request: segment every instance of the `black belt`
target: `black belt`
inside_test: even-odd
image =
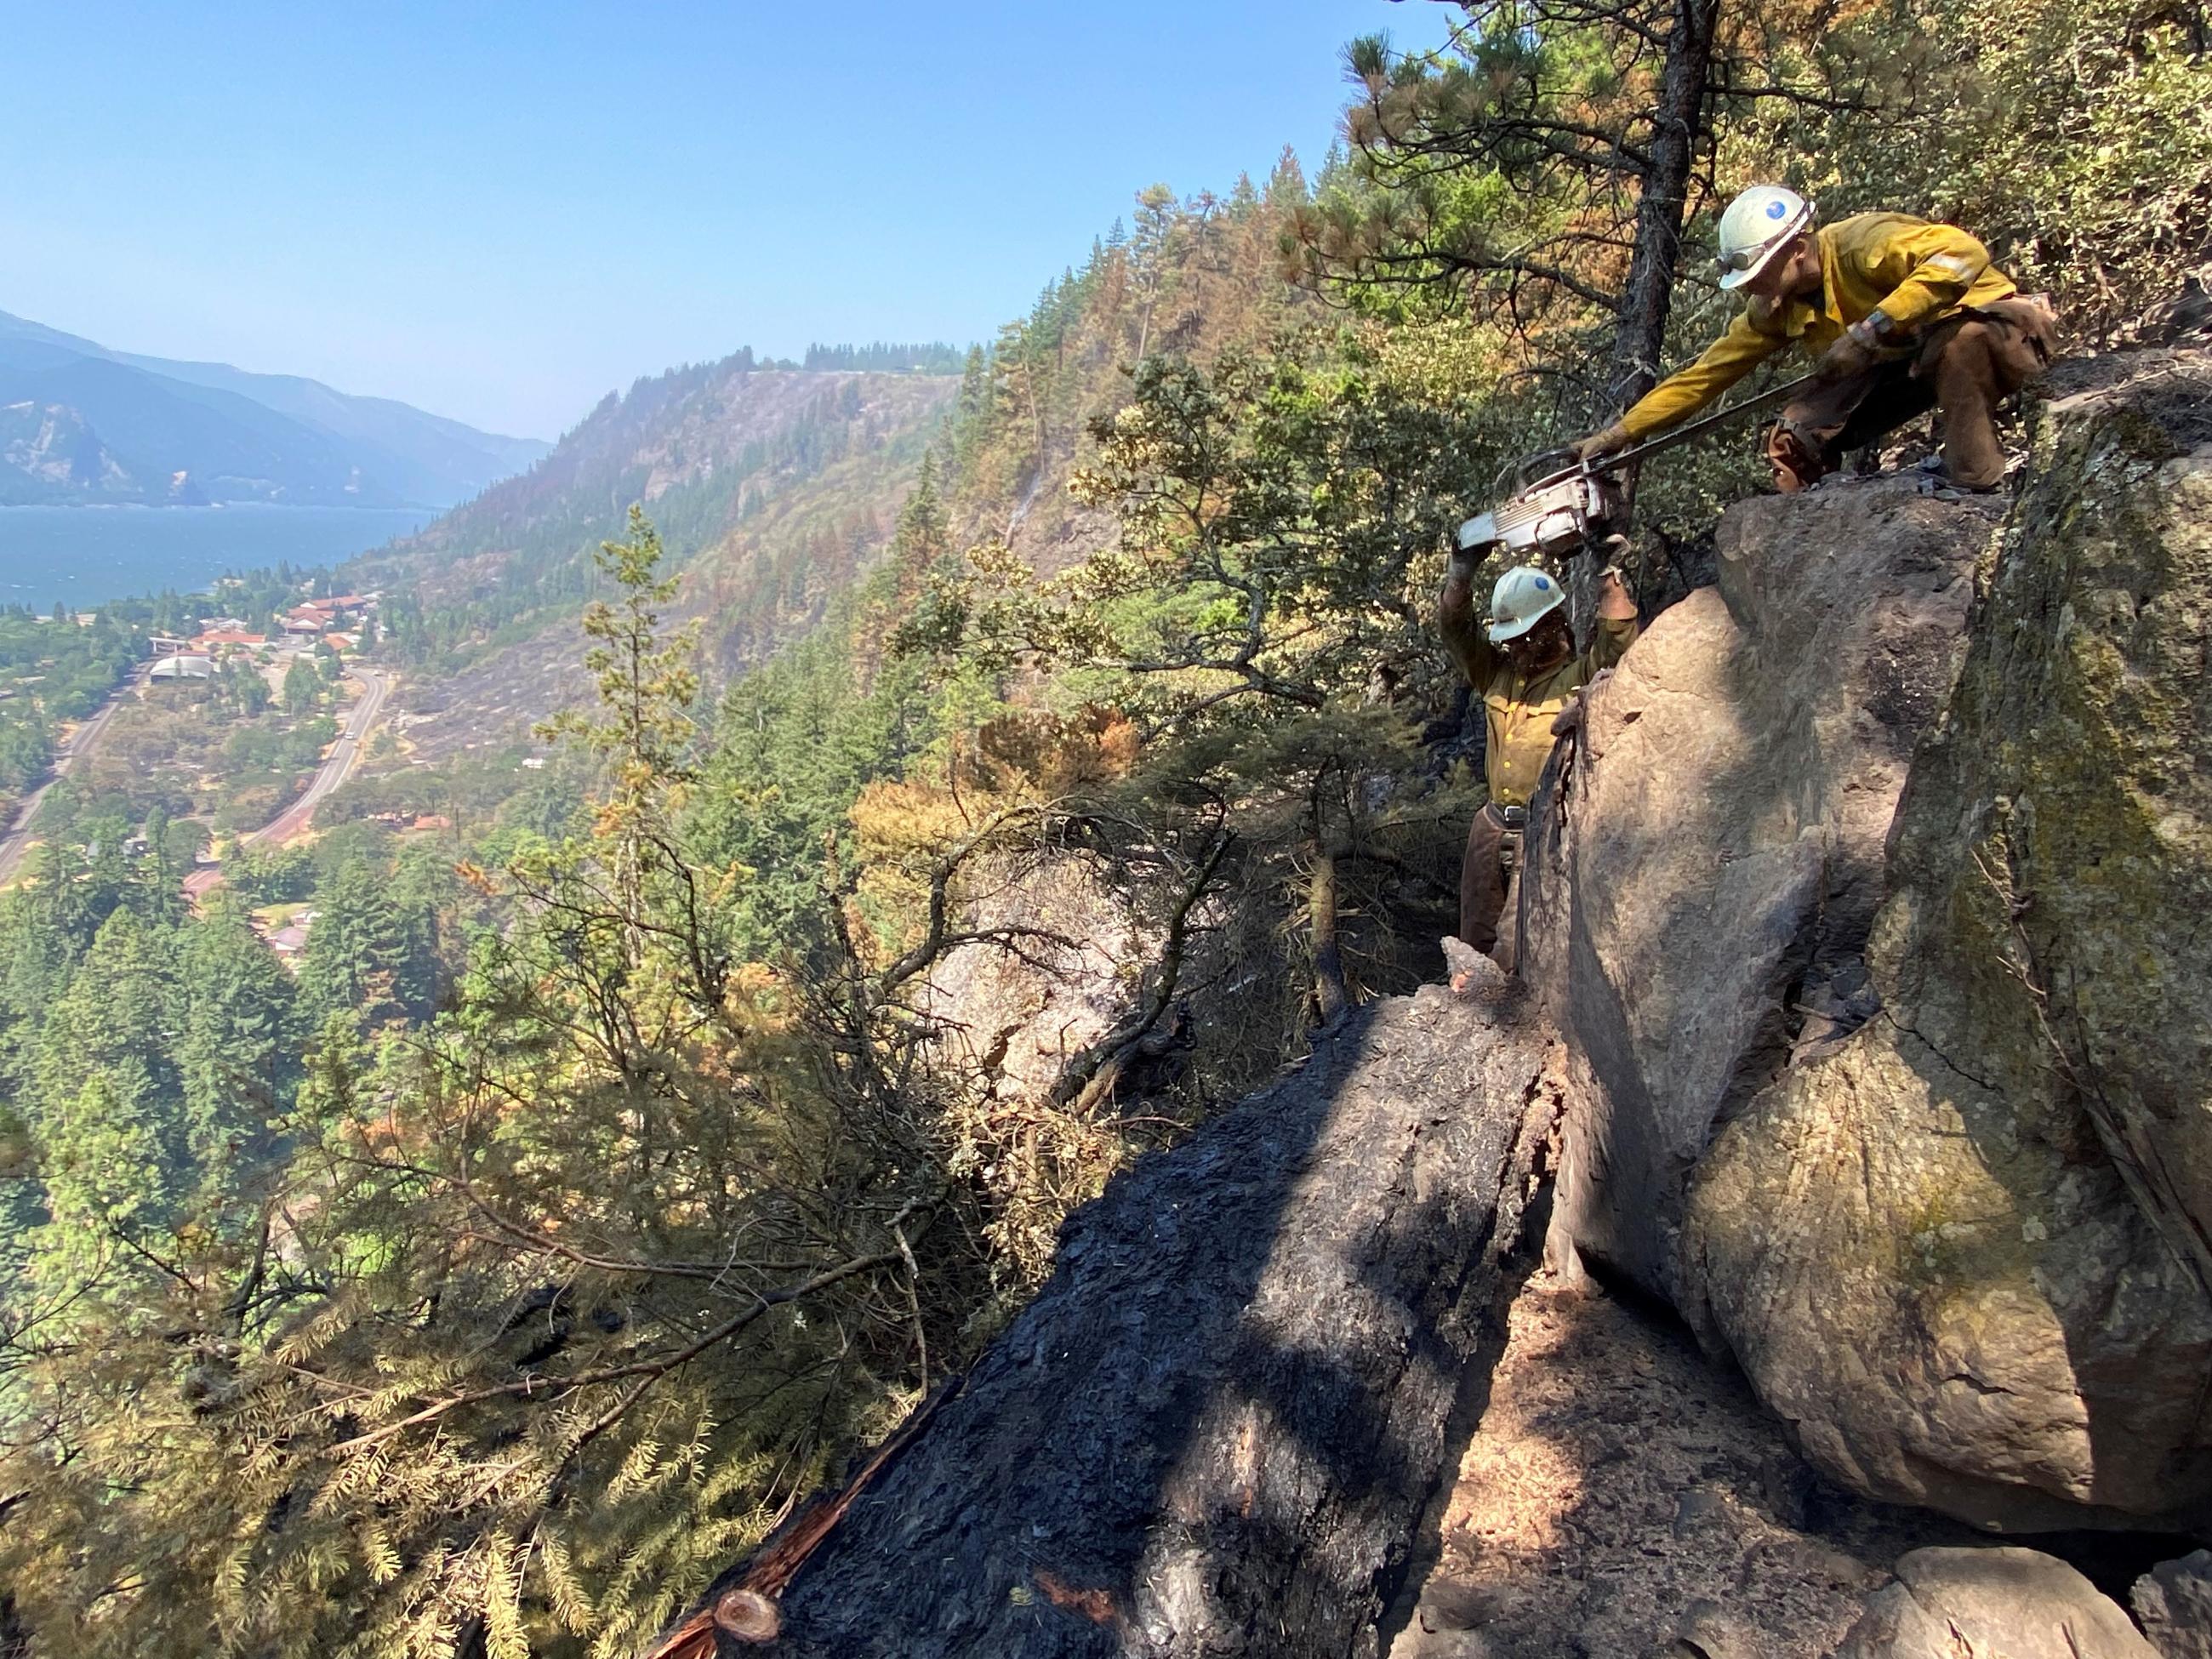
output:
[[[1524,805],[1506,805],[1493,801],[1486,804],[1485,810],[1492,817],[1493,822],[1505,830],[1516,832],[1525,830],[1528,822],[1528,808]]]

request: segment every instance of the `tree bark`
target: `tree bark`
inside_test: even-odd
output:
[[[1320,1042],[1304,1068],[1213,1119],[1180,1148],[1142,1160],[1066,1225],[1055,1275],[914,1442],[861,1494],[783,1598],[777,1656],[927,1656],[1269,1655],[1291,1659],[1374,1652],[1421,1513],[1449,1460],[1447,1419],[1517,1277],[1523,1214],[1557,1119],[1546,1034],[1516,1000],[1487,1006],[1432,988],[1361,1008]],[[745,1579],[741,1563],[706,1589],[700,1607]]]
[[[1336,862],[1328,848],[1316,841],[1313,848],[1309,908],[1316,998],[1320,1024],[1324,1027],[1333,1024],[1346,1012],[1349,999],[1344,977],[1338,926],[1338,890]]]
[[[1676,0],[1654,119],[1650,166],[1640,184],[1634,247],[1620,304],[1609,392],[1617,408],[1640,398],[1657,380],[1680,248],[1680,239],[1710,75],[1720,0]]]

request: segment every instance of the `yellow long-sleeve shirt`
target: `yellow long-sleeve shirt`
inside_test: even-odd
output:
[[[1472,688],[1484,699],[1486,726],[1486,772],[1490,798],[1501,805],[1524,805],[1531,799],[1554,743],[1551,725],[1570,699],[1603,669],[1617,665],[1639,633],[1636,618],[1598,618],[1597,633],[1589,648],[1542,675],[1524,678],[1504,652],[1488,641],[1478,617],[1467,626],[1444,629],[1446,647]]]
[[[1777,304],[1756,299],[1697,361],[1666,380],[1626,411],[1622,423],[1634,441],[1651,436],[1698,412],[1761,362],[1795,342],[1815,356],[1824,351],[1850,326],[1880,308],[1893,331],[1910,332],[1963,305],[1984,306],[2014,295],[2017,286],[1993,265],[1982,242],[1955,227],[1893,213],[1868,213],[1820,228],[1815,234],[1823,266],[1820,300],[1789,298]]]

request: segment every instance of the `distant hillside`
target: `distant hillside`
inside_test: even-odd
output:
[[[123,352],[0,312],[0,505],[46,502],[258,501],[289,504],[444,507],[465,499],[549,453],[544,442],[491,434],[388,399],[352,397],[303,377],[247,373],[223,364],[176,362]]]
[[[574,619],[592,589],[592,551],[622,533],[629,504],[643,501],[684,580],[679,611],[707,618],[707,663],[720,675],[732,673],[810,626],[882,544],[892,517],[961,387],[958,379],[919,373],[830,373],[761,367],[744,350],[716,362],[678,368],[608,397],[530,473],[507,480],[392,549],[355,562],[345,580],[395,594],[386,608],[393,647],[410,669],[401,691],[410,741],[426,756],[514,735],[582,692]]]
[[[138,502],[149,500],[149,481],[134,477],[105,446],[77,410],[27,399],[0,406],[0,500],[13,505],[68,504],[73,502]]]
[[[678,615],[705,618],[704,667],[724,684],[807,632],[882,555],[925,453],[935,453],[956,546],[1000,536],[1024,559],[1046,572],[1067,568],[1113,538],[1112,515],[1081,507],[1065,488],[1072,470],[1096,453],[1088,425],[1127,398],[1127,365],[1147,348],[1203,360],[1316,319],[1318,307],[1280,278],[1277,248],[1290,211],[1307,199],[1304,179],[1287,154],[1262,188],[1245,179],[1226,201],[1206,201],[1132,246],[1105,241],[1045,288],[1032,312],[946,374],[950,355],[935,346],[810,347],[812,362],[896,362],[905,372],[827,373],[761,365],[750,350],[639,381],[623,396],[611,394],[528,475],[508,480],[390,550],[356,560],[343,580],[400,596],[386,606],[402,664],[401,717],[414,758],[428,762],[509,741],[558,708],[587,697],[574,619],[591,591],[592,549],[622,534],[629,504],[643,501],[684,579]]]

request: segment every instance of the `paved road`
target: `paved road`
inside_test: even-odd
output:
[[[319,801],[346,782],[359,763],[362,744],[376,721],[389,690],[389,681],[382,672],[358,665],[352,672],[363,685],[363,693],[349,714],[344,727],[313,781],[297,801],[268,824],[240,839],[240,845],[280,845],[305,831]]]
[[[305,830],[319,802],[346,781],[359,763],[362,744],[379,717],[389,690],[388,678],[377,671],[357,665],[352,672],[363,684],[363,694],[349,712],[343,730],[301,797],[270,823],[241,839],[246,844],[281,844]],[[49,789],[93,750],[115,713],[130,695],[144,684],[151,663],[139,665],[103,708],[78,728],[58,756],[52,777],[25,799],[0,842],[0,883],[12,878],[32,840],[30,826]],[[185,878],[185,890],[195,899],[222,879],[218,870],[203,870]]]
[[[57,757],[52,775],[25,799],[0,842],[0,883],[12,878],[31,842],[31,825],[47,793],[60,778],[68,775],[94,748],[112,719],[126,698],[144,684],[151,662],[138,665],[97,713],[77,728]]]

